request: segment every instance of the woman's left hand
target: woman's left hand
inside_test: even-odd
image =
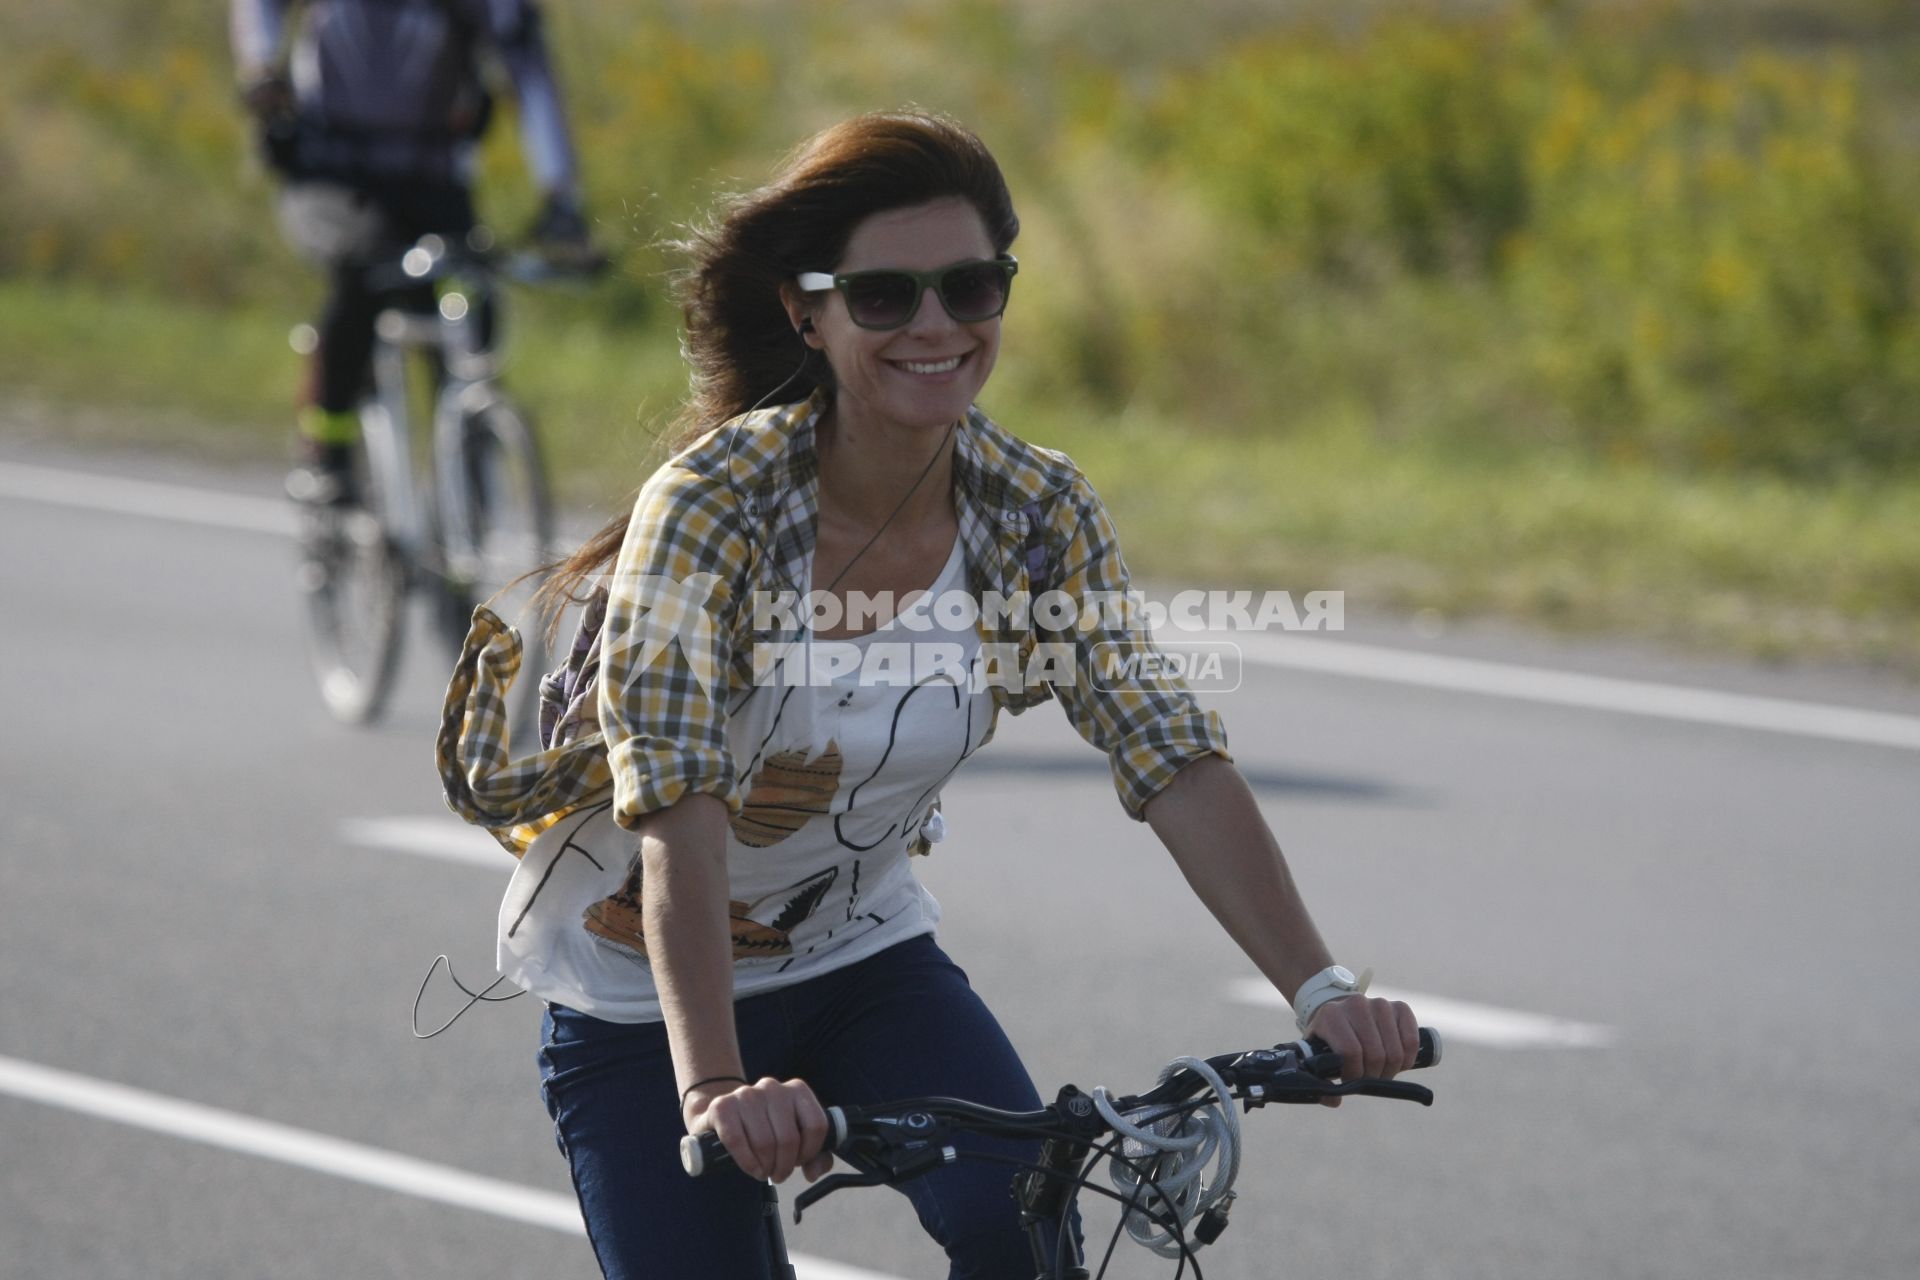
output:
[[[1328,1001],[1315,1012],[1307,1030],[1341,1056],[1343,1067],[1340,1078],[1343,1082],[1361,1078],[1387,1079],[1413,1066],[1419,1050],[1418,1024],[1409,1006],[1404,1002],[1353,995]],[[1340,1098],[1330,1098],[1325,1105],[1339,1106]]]

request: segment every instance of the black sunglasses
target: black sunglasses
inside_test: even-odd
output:
[[[795,281],[806,293],[837,289],[845,300],[849,316],[860,327],[876,331],[903,327],[915,317],[926,288],[933,287],[948,315],[958,323],[978,323],[1003,314],[1019,262],[1009,254],[994,259],[963,262],[927,273],[885,268],[836,275],[803,271]]]

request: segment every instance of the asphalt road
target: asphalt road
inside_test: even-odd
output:
[[[1253,663],[1240,690],[1214,699],[1323,928],[1348,964],[1368,964],[1453,1036],[1431,1111],[1382,1102],[1252,1115],[1232,1229],[1201,1258],[1209,1277],[1909,1277],[1920,1273],[1920,1106],[1906,1073],[1919,1055],[1920,750],[1793,731],[1751,729]],[[286,541],[248,526],[271,496],[270,476],[186,472],[165,479],[193,486],[173,516],[96,510],[0,449],[0,787],[7,799],[0,881],[0,1277],[460,1277],[595,1274],[585,1243],[553,1219],[569,1188],[535,1085],[536,1008],[524,1000],[478,1010],[435,1041],[411,1039],[407,1011],[430,960],[446,951],[463,978],[490,976],[492,922],[507,866],[443,814],[429,750],[445,656],[420,632],[389,721],[357,731],[327,721],[305,671]],[[1290,1025],[1283,1011],[1247,998],[1249,968],[1199,908],[1145,828],[1125,820],[1098,759],[1045,707],[1014,721],[947,791],[952,834],[925,869],[947,912],[941,938],[998,1011],[1041,1082],[1143,1088],[1167,1058],[1270,1042]],[[1418,641],[1387,619],[1348,621],[1389,649],[1527,662],[1796,700],[1916,713],[1913,689],[1856,675],[1790,674],[1479,632]],[[900,1198],[875,1190],[831,1199],[789,1236],[795,1252],[905,1278],[943,1273]],[[365,1173],[323,1138],[414,1159],[417,1180]],[[492,1210],[446,1203],[459,1172],[507,1183]],[[1111,1275],[1168,1277],[1173,1268],[1126,1244]],[[144,464],[33,455],[32,463],[149,473]],[[454,992],[439,984],[427,1013],[451,1011]]]

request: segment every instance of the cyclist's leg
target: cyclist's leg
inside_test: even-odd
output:
[[[366,191],[339,182],[301,181],[289,184],[280,197],[281,223],[288,240],[329,275],[329,294],[317,326],[318,339],[298,408],[298,453],[317,496],[346,497],[350,481],[350,448],[358,438],[357,404],[365,379],[378,303],[364,284],[365,262],[390,235],[386,216]]]
[[[357,257],[335,264],[330,274],[330,289],[319,327],[317,407],[331,416],[351,421],[366,380],[379,301],[365,283],[366,263]],[[355,436],[349,432],[344,442],[350,443]]]
[[[735,1170],[720,1170],[698,1180],[687,1177],[679,1164],[678,1141],[684,1132],[664,1025],[610,1023],[557,1005],[548,1007],[539,1056],[545,1098],[561,1151],[568,1162],[596,1257],[608,1280],[705,1280],[708,1276],[760,1280],[770,1275],[761,1187]],[[755,1001],[742,1001],[739,1022],[742,1052],[748,1072],[775,1073],[784,1066],[785,1023],[775,1010],[749,1008]]]
[[[470,188],[456,183],[421,183],[389,187],[381,192],[382,204],[394,228],[411,241],[428,234],[440,235],[455,245],[463,244],[478,224]],[[477,317],[481,348],[490,347],[493,335],[494,320],[490,307]]]
[[[963,971],[942,952],[930,935],[898,944],[874,957],[806,984],[810,1000],[800,1046],[800,1073],[827,1102],[868,1103],[919,1095],[959,1097],[1010,1110],[1032,1110],[1042,1105],[1029,1074],[995,1018],[971,988]],[[951,1280],[998,1280],[1032,1273],[1032,1252],[1009,1193],[1015,1168],[998,1160],[963,1159],[905,1186],[925,1229],[949,1254]],[[956,1145],[1032,1160],[1037,1143],[964,1138]]]

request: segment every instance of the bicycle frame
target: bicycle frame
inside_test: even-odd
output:
[[[439,314],[429,317],[397,309],[384,310],[377,319],[373,361],[374,415],[363,420],[368,429],[366,448],[381,451],[386,474],[397,478],[394,493],[380,495],[389,532],[413,573],[424,571],[462,583],[477,577],[479,554],[463,540],[472,495],[459,467],[464,421],[501,401],[492,358],[480,347],[477,317],[490,302],[491,287],[483,278],[468,287],[477,297],[469,304],[464,294],[450,293],[445,299],[461,298],[461,308],[450,308],[444,299]],[[422,352],[438,357],[445,377],[435,396],[431,426],[430,489],[423,488],[415,472],[407,388],[407,359]]]
[[[501,387],[489,333],[497,280],[502,274],[534,282],[526,271],[497,265],[484,249],[453,249],[440,237],[429,235],[393,261],[371,265],[365,272],[366,287],[383,298],[401,292],[430,299],[427,311],[390,305],[377,316],[370,360],[371,386],[359,405],[364,495],[348,515],[345,506],[312,513],[301,580],[306,587],[315,668],[328,709],[347,723],[366,723],[379,716],[394,676],[406,624],[406,601],[418,590],[430,597],[436,630],[456,649],[467,633],[474,606],[500,597],[525,574],[551,558],[551,510],[536,438],[530,424]],[[418,413],[408,388],[410,359],[430,358],[437,373],[431,407]],[[534,636],[522,653],[537,668],[540,650]],[[537,681],[527,681],[527,703],[537,696]]]

